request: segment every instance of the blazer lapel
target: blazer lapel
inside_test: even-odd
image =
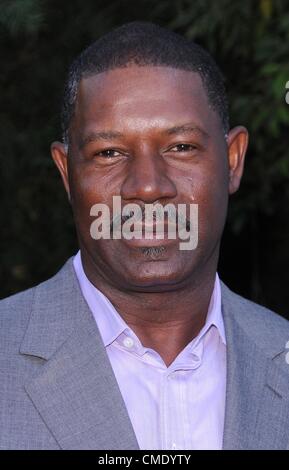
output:
[[[258,321],[254,326],[255,314],[247,307],[251,305],[222,285],[222,308],[227,340],[227,387],[223,449],[284,449],[288,446],[289,438],[289,373],[283,369],[287,366],[285,361],[284,350],[288,333],[284,332],[284,343],[278,338],[268,335],[267,341],[259,330]],[[258,340],[258,335],[262,340],[262,345]],[[250,325],[250,316],[253,325]],[[266,331],[269,329],[267,324]]]
[[[97,449],[114,450],[138,449],[138,445],[125,405],[94,319],[80,291],[71,258],[58,274],[51,280],[37,288],[34,305],[29,325],[21,347],[21,353],[41,357],[47,360],[40,373],[25,385],[26,391],[51,432],[62,449]]]

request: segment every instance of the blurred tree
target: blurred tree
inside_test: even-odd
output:
[[[0,0],[0,47],[2,62],[0,77],[1,97],[0,115],[1,189],[1,260],[0,269],[2,297],[35,284],[52,275],[77,248],[71,211],[49,153],[50,141],[60,137],[59,110],[63,83],[68,65],[81,50],[103,33],[127,21],[140,20],[152,21],[186,35],[207,48],[215,58],[226,76],[231,108],[231,125],[243,124],[248,127],[251,137],[243,184],[238,194],[232,198],[219,269],[224,280],[234,289],[289,316],[289,291],[286,287],[289,276],[289,251],[287,245],[289,233],[288,211],[289,197],[289,170],[288,139],[289,107],[285,100],[286,84],[289,79],[289,0],[245,0],[241,2],[204,0],[114,1],[94,0],[62,2],[54,0]]]

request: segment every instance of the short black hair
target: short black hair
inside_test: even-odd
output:
[[[68,144],[69,130],[74,111],[80,80],[106,71],[134,64],[140,66],[166,66],[196,72],[200,75],[211,106],[220,115],[225,135],[229,129],[229,120],[228,105],[223,75],[211,55],[198,44],[174,32],[149,22],[141,21],[133,21],[125,24],[102,36],[87,48],[74,60],[69,69],[64,91],[61,117],[64,143]]]

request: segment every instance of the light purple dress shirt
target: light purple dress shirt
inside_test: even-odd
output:
[[[147,450],[166,450],[221,449],[223,437],[226,384],[226,340],[221,308],[221,295],[220,282],[217,274],[205,324],[197,336],[186,346],[168,368],[158,353],[152,349],[144,347],[136,335],[117,312],[109,300],[89,281],[83,269],[80,251],[74,258],[74,267],[84,297],[95,319],[125,403],[140,449]]]

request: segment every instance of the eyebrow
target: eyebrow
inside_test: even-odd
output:
[[[169,135],[173,135],[182,133],[186,133],[197,132],[208,138],[209,136],[209,134],[203,130],[203,129],[196,125],[191,123],[187,123],[189,124],[178,125],[180,126],[175,126],[169,129],[165,130],[165,133]]]
[[[106,141],[110,141],[125,137],[123,133],[116,131],[107,131],[101,130],[103,131],[95,131],[91,132],[85,137],[80,139],[79,146],[80,150],[88,144],[88,143],[97,141],[101,140]],[[197,132],[201,134],[205,137],[209,137],[209,135],[202,129],[198,126],[189,122],[188,124],[184,124],[172,127],[163,131],[166,135],[174,135],[182,133],[188,133]]]
[[[79,144],[79,148],[81,149],[89,143],[92,142],[102,140],[106,141],[111,140],[115,140],[125,136],[121,133],[117,131],[94,131],[90,133],[86,136],[87,137],[81,138]]]

